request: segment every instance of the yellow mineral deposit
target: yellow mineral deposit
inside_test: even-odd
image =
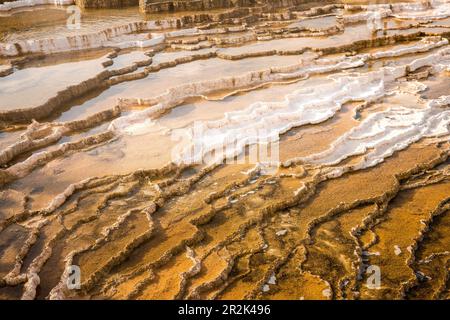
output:
[[[0,299],[450,299],[450,97],[450,0],[390,1],[309,1],[305,0],[179,1],[129,0],[114,8],[117,1],[65,0],[59,2],[40,0],[0,2]]]

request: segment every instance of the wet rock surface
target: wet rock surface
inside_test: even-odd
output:
[[[0,299],[449,299],[450,126],[450,44],[450,3],[446,1],[396,2],[374,4],[349,1],[292,1],[141,1],[140,8],[151,15],[141,15],[138,8],[86,11],[79,31],[66,30],[66,21],[58,8],[37,5],[24,9],[19,3],[0,6],[0,25],[5,34],[0,42]],[[82,2],[80,6],[101,8],[137,4],[129,2]],[[67,287],[73,265],[82,272],[78,290]],[[37,23],[32,29],[20,27],[32,12]],[[60,17],[45,23],[45,15]]]

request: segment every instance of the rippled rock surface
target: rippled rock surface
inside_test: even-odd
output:
[[[136,1],[75,1],[80,7],[120,9],[77,9],[70,0],[55,5],[39,0],[0,3],[0,299],[449,299],[450,249],[450,95],[450,1],[309,1],[141,1],[138,7]]]

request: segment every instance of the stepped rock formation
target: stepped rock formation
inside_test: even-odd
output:
[[[261,6],[273,9],[278,8],[290,7],[311,2],[308,0],[179,0],[171,1],[149,0],[139,0],[139,3],[141,11],[147,13],[167,12],[180,11],[199,11],[224,8],[253,7],[257,7]]]
[[[211,0],[213,1],[205,0],[190,0],[170,1],[148,0],[140,0],[140,7],[143,12],[151,13],[160,12],[187,11],[204,10],[208,10],[222,8],[243,7],[252,6],[257,2],[254,0]]]
[[[97,9],[102,8],[120,8],[130,6],[135,6],[139,4],[139,0],[75,0],[75,4],[81,8],[93,8]]]
[[[178,1],[124,1],[75,1],[78,6],[93,9],[82,11],[80,30],[67,29],[65,6],[49,6],[47,1],[20,1],[0,3],[0,295],[0,299],[442,299],[450,299],[450,1],[366,1],[242,0],[218,1]],[[70,287],[72,270],[80,270],[79,287]]]

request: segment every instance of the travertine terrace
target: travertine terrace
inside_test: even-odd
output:
[[[59,0],[0,2],[0,299],[450,299],[450,43],[450,1],[309,1],[305,0],[123,1]],[[74,266],[80,267],[80,288],[67,287]]]

